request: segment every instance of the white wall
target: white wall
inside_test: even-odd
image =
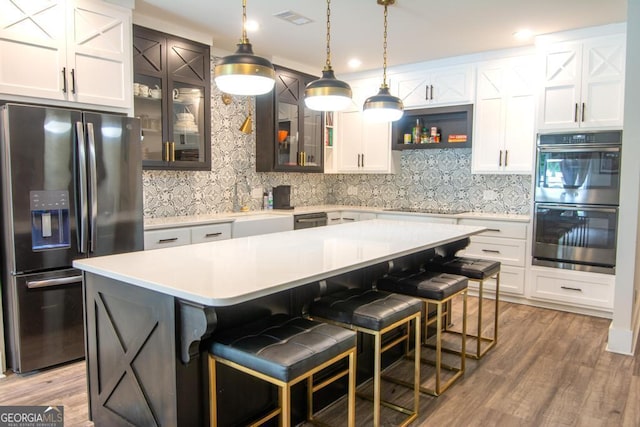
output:
[[[614,314],[609,333],[608,350],[625,354],[632,354],[640,327],[639,320],[639,304],[637,304],[636,296],[640,287],[640,207],[640,143],[640,76],[640,20],[640,0],[628,0],[627,19],[627,42],[625,108],[621,162],[621,200],[619,214]]]

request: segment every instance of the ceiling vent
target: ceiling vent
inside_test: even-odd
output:
[[[273,16],[284,20],[296,25],[304,25],[314,21],[308,18],[290,10],[286,10],[281,12],[275,13]]]

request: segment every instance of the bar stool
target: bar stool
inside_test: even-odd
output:
[[[313,393],[348,374],[348,426],[355,425],[355,411],[356,333],[347,329],[298,317],[293,317],[283,314],[277,314],[243,326],[224,331],[214,337],[209,349],[209,384],[211,400],[210,415],[210,425],[215,426],[218,421],[217,414],[218,408],[216,388],[216,363],[220,363],[278,386],[279,406],[250,425],[255,426],[260,425],[280,415],[280,426],[290,427],[291,395],[291,387],[303,380],[307,379],[307,420],[314,422],[313,411]],[[315,373],[348,358],[348,368],[340,371],[317,385],[312,381]]]
[[[412,296],[419,298],[423,301],[425,310],[424,323],[425,343],[426,345],[428,328],[435,323],[436,334],[435,355],[435,361],[422,358],[420,361],[435,365],[435,388],[420,386],[420,391],[431,395],[438,396],[448,389],[455,381],[463,375],[465,370],[468,279],[464,276],[415,270],[405,270],[394,268],[394,262],[389,262],[390,273],[377,281],[377,288],[388,291]],[[443,324],[446,309],[450,306],[450,301],[458,296],[463,297],[462,327],[460,349],[457,353],[459,357],[459,363],[458,367],[443,363],[442,357],[443,347],[443,334],[448,332]],[[446,381],[442,382],[442,368],[454,373]],[[430,305],[436,305],[435,313],[431,312]],[[393,381],[403,382],[388,378]]]
[[[417,418],[419,403],[420,362],[420,334],[421,300],[412,297],[369,289],[351,288],[320,297],[313,302],[310,308],[310,314],[313,318],[343,326],[374,337],[373,411],[373,423],[374,427],[380,426],[381,404],[408,416],[400,425],[405,426]],[[414,380],[412,385],[414,405],[412,409],[381,400],[381,354],[402,342],[409,343],[411,320],[415,326]],[[382,338],[385,333],[402,326],[406,326],[405,332],[399,337],[382,346]]]
[[[469,238],[438,247],[436,255],[424,264],[424,270],[465,276],[471,281],[478,282],[478,308],[477,329],[475,334],[467,334],[467,336],[476,338],[476,347],[475,352],[467,352],[467,358],[480,359],[492,348],[496,345],[498,337],[500,267],[501,262],[481,259],[475,259],[455,256],[455,253],[469,245]],[[482,331],[483,317],[484,283],[491,278],[495,278],[494,321],[494,330],[492,336],[485,336]],[[488,343],[483,349],[482,342]]]

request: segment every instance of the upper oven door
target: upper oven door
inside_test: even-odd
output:
[[[619,205],[619,188],[620,146],[571,146],[555,145],[553,146],[538,146],[537,155],[535,201],[542,202],[581,204],[614,205]]]

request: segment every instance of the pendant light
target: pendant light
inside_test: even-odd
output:
[[[387,9],[389,5],[395,4],[395,0],[377,0],[377,3],[384,6],[384,32],[383,55],[383,80],[380,88],[377,94],[366,99],[363,106],[363,114],[366,120],[380,122],[391,121],[395,121],[401,118],[403,114],[403,104],[401,99],[390,94],[386,81],[387,51],[387,19],[388,13]]]
[[[336,79],[334,72],[331,66],[330,41],[330,0],[327,0],[327,8],[326,63],[322,73],[322,77],[308,84],[305,90],[305,105],[312,110],[323,111],[338,111],[346,109],[351,103],[352,92],[350,86],[346,82]]]
[[[246,0],[243,0],[242,25],[242,36],[240,42],[237,46],[237,51],[232,55],[227,56],[221,59],[214,68],[215,82],[218,88],[223,92],[234,95],[250,96],[263,94],[272,90],[275,83],[275,71],[273,66],[270,61],[253,53],[252,46],[248,39],[246,29]]]

